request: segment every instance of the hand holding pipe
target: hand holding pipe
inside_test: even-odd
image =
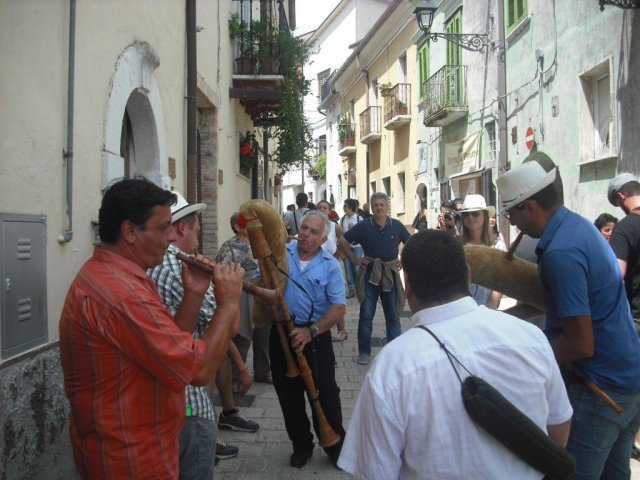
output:
[[[277,299],[277,291],[260,287],[248,281],[242,281],[242,287],[243,291],[254,296],[263,303],[268,306],[274,305]],[[181,252],[175,253],[176,258],[192,267],[210,275],[213,275],[213,269],[209,266],[197,260],[192,256]]]

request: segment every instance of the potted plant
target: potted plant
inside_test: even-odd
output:
[[[280,65],[279,53],[280,49],[281,39],[280,30],[269,24],[258,21],[252,21],[251,28],[253,34],[257,50],[256,54],[259,64],[259,69],[262,74],[274,74],[278,73]]]
[[[231,39],[237,41],[238,49],[238,57],[235,59],[236,63],[236,71],[240,74],[253,74],[255,69],[256,61],[255,42],[254,35],[247,22],[241,20],[239,15],[236,13],[229,18],[229,31]]]
[[[351,118],[348,112],[346,112],[339,118],[338,128],[339,142],[342,147],[355,145],[355,141]]]
[[[380,89],[381,96],[386,97],[387,97],[391,96],[392,90],[392,86],[390,82],[386,82],[378,84],[379,91]]]
[[[245,135],[241,140],[239,146],[239,153],[240,173],[246,176],[249,176],[250,171],[253,167],[257,149],[257,142],[254,134],[249,131],[247,131]]]
[[[407,105],[403,102],[401,101],[397,101],[396,104],[396,115],[407,115],[408,111]]]

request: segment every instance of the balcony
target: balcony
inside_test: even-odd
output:
[[[351,123],[341,124],[338,126],[339,138],[339,147],[338,154],[342,156],[348,156],[352,155],[356,153],[356,143],[355,145],[356,135],[355,124]]]
[[[384,127],[388,130],[395,130],[400,128],[411,121],[410,102],[411,97],[410,84],[400,83],[391,88],[385,93],[383,91],[384,103]]]
[[[446,65],[424,82],[425,97],[421,105],[424,109],[424,125],[428,127],[442,127],[450,124],[468,115],[468,109],[466,93],[466,65]]]
[[[362,112],[359,117],[360,119],[360,142],[364,144],[369,144],[380,140],[381,136],[381,107],[377,106],[371,106]]]
[[[230,98],[237,98],[256,125],[261,121],[266,124],[275,117],[281,108],[284,80],[281,69],[282,51],[283,47],[287,42],[285,36],[289,35],[288,31],[279,29],[275,24],[275,19],[268,19],[264,22],[249,19],[245,20],[234,14],[229,21],[229,27],[234,49],[234,67],[230,92]]]

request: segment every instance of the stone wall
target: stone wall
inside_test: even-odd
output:
[[[0,453],[0,480],[22,480],[45,479],[49,480],[77,478],[69,436],[68,416],[69,412],[69,404],[64,394],[63,377],[57,342],[43,348],[8,361],[0,366],[0,441],[3,447]]]

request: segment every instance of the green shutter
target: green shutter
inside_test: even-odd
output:
[[[505,0],[506,22],[506,27],[507,33],[511,32],[527,15],[527,0]]]
[[[423,99],[425,94],[424,87],[424,82],[428,81],[429,75],[429,44],[425,43],[420,49],[418,55],[418,62],[419,84],[419,98]]]

